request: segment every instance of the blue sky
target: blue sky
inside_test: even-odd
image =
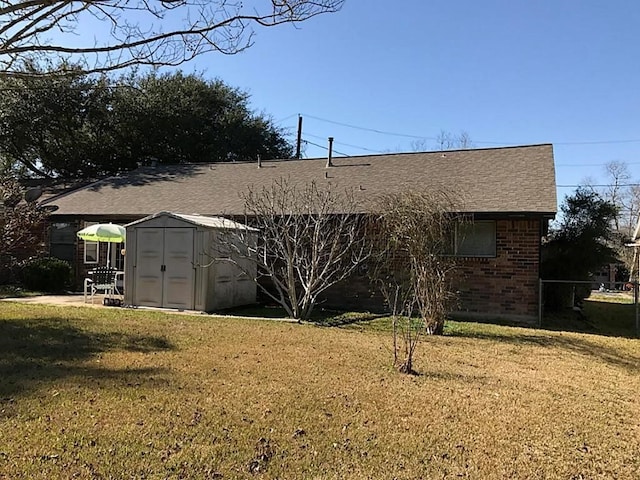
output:
[[[640,178],[640,54],[640,2],[579,0],[545,1],[506,0],[454,0],[389,2],[380,0],[348,0],[340,12],[314,18],[295,27],[288,25],[256,31],[254,47],[233,57],[210,54],[182,67],[186,71],[199,71],[209,78],[218,77],[251,93],[253,108],[267,112],[294,134],[298,113],[304,116],[303,138],[325,146],[327,136],[335,137],[335,150],[352,155],[411,149],[412,138],[375,133],[331,123],[325,120],[386,132],[425,137],[430,147],[441,130],[457,133],[465,130],[477,147],[542,143],[554,143],[558,185],[578,185],[587,175],[604,182],[603,164],[612,160],[627,161],[635,178]],[[308,144],[306,154],[311,157],[325,155],[326,150]],[[560,197],[574,189],[560,187]]]

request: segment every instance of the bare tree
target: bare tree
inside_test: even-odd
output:
[[[23,72],[25,63],[37,63],[54,58],[73,64],[82,63],[87,73],[110,71],[137,65],[176,66],[207,52],[235,54],[253,45],[253,26],[269,27],[285,23],[301,22],[320,14],[339,11],[345,0],[257,0],[250,2],[219,0],[173,0],[169,1],[147,0],[126,1],[122,0],[86,1],[56,0],[21,0],[16,2],[0,1],[0,75],[42,75],[38,69],[28,73]],[[93,29],[90,34],[81,30],[82,25]]]
[[[401,372],[413,373],[413,355],[421,333],[442,334],[446,316],[455,299],[451,284],[455,261],[453,254],[453,234],[456,223],[460,220],[458,199],[453,195],[442,192],[405,192],[382,196],[378,206],[379,216],[376,220],[375,246],[370,273],[384,298],[393,319],[394,349],[394,361]],[[398,357],[398,337],[402,342],[402,358]],[[419,313],[419,321],[412,317]]]
[[[593,177],[587,177],[583,179],[581,183],[590,190],[598,194],[604,199],[614,204],[618,209],[618,213],[615,218],[614,222],[614,226],[616,233],[628,237],[632,234],[637,224],[640,214],[640,187],[637,186],[638,182],[633,180],[628,164],[626,162],[614,160],[606,163],[604,167],[605,177],[605,182],[597,182]],[[605,183],[599,187],[597,183]]]
[[[605,164],[605,187],[593,187],[596,182],[590,178],[583,180],[587,187],[617,207],[617,213],[613,221],[614,233],[614,247],[618,257],[631,272],[635,267],[634,254],[633,250],[625,246],[631,238],[640,219],[640,188],[637,181],[633,180],[627,162],[614,160]]]
[[[640,185],[637,181],[628,188],[627,204],[625,209],[628,216],[629,234],[631,237],[634,232],[640,218]]]
[[[414,355],[420,339],[425,333],[425,324],[421,317],[414,317],[416,298],[412,289],[401,283],[392,282],[388,281],[380,281],[379,286],[391,314],[394,364],[400,372],[410,374],[418,373],[413,368]]]
[[[258,243],[252,233],[241,229],[231,230],[228,238],[220,243],[224,248],[233,252],[227,258],[248,274],[252,273],[243,262],[249,261],[255,264],[252,277],[262,291],[284,308],[289,316],[296,319],[308,319],[319,300],[319,296],[329,288],[350,276],[368,257],[369,251],[366,236],[362,233],[366,225],[364,216],[359,213],[357,204],[351,191],[338,192],[332,185],[322,188],[315,182],[298,186],[285,179],[281,179],[260,190],[249,189],[244,195],[246,214],[245,223],[259,229]]]
[[[628,166],[625,162],[617,161],[610,161],[605,166],[605,170],[609,184],[602,193],[602,197],[619,207],[619,212],[615,219],[615,227],[617,231],[626,230],[630,230],[629,219],[627,214],[628,212],[629,189],[628,185],[631,179],[631,175]]]
[[[435,149],[440,150],[446,150],[463,149],[472,148],[473,146],[470,135],[466,131],[462,131],[458,134],[454,134],[443,130],[437,135]]]
[[[435,144],[429,144],[427,138],[411,141],[411,147],[413,151],[417,151],[436,150],[440,151],[460,149],[466,149],[473,148],[474,145],[468,132],[462,131],[458,134],[454,134],[445,130],[441,130],[435,138]]]

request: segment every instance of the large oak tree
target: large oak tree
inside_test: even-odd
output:
[[[174,164],[257,159],[290,158],[292,149],[284,134],[267,115],[255,112],[249,107],[249,95],[218,80],[207,80],[197,75],[185,75],[181,73],[136,75],[132,74],[116,79],[106,76],[87,75],[79,71],[75,75],[0,79],[0,158],[6,169],[25,170],[40,176],[75,178],[86,178],[126,171],[147,163]]]

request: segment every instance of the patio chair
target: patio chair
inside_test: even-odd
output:
[[[116,269],[109,267],[99,267],[89,272],[90,278],[85,278],[84,283],[84,301],[87,302],[87,296],[90,296],[92,305],[94,302],[93,300],[96,293],[103,292],[105,296],[104,301],[104,305],[111,305],[113,302],[113,297],[120,294],[116,284]]]

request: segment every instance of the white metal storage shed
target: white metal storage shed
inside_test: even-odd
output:
[[[224,218],[181,214],[169,212],[160,212],[126,225],[125,284],[125,305],[147,306],[189,310],[210,311],[256,303],[256,285],[249,275],[255,276],[255,264],[249,260],[234,259],[242,264],[242,269],[225,259],[230,255],[220,256],[218,252],[224,249],[220,242],[223,234],[228,240],[230,230],[241,229],[245,234],[257,236],[257,230]]]

